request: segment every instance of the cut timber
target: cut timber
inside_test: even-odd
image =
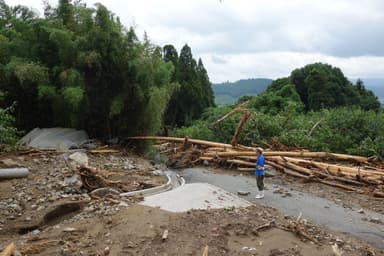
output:
[[[375,196],[373,197],[384,198],[384,192],[376,191],[374,191],[373,195]]]
[[[357,162],[368,162],[368,158],[359,156],[355,156],[342,154],[329,153],[325,152],[314,152],[300,151],[296,152],[284,151],[266,151],[263,153],[265,157],[270,156],[280,156],[291,157],[295,157],[322,158],[332,158],[338,160],[353,160]],[[236,151],[224,152],[217,152],[218,157],[219,156],[231,157],[238,156],[255,156],[256,154],[256,150],[254,151],[244,151],[240,152]],[[211,156],[211,153],[207,153],[204,155],[208,156]]]
[[[358,175],[360,171],[362,175],[374,176],[373,175],[380,177],[380,176],[384,176],[384,172],[382,171],[375,171],[362,169],[351,167],[332,164],[329,164],[315,161],[300,159],[288,157],[283,157],[284,160],[287,161],[298,164],[303,163],[309,164],[326,170],[336,175],[340,172],[351,175]],[[275,159],[280,157],[265,157],[268,159]]]
[[[201,157],[198,159],[202,160],[206,160],[209,161],[214,159],[211,157]]]
[[[299,173],[289,170],[283,166],[274,162],[268,162],[268,164],[281,171],[289,175],[300,178],[304,179],[308,179],[309,177]]]
[[[5,169],[0,169],[0,179],[6,179],[19,178],[23,178],[28,176],[29,172],[30,171],[26,168],[9,168]]]
[[[170,137],[152,136],[138,136],[134,137],[130,137],[129,139],[138,140],[152,140],[167,141],[180,142],[182,143],[186,140],[183,138]],[[212,147],[230,148],[234,148],[232,145],[228,144],[213,142],[201,140],[193,139],[189,139],[189,142],[193,144],[197,144]]]
[[[242,171],[253,171],[251,172],[255,171],[255,168],[246,168],[238,167],[237,170]]]
[[[13,243],[9,244],[3,251],[3,252],[0,253],[0,256],[10,256],[12,255],[14,250],[15,250],[15,244]]]
[[[121,152],[120,150],[112,149],[95,149],[91,150],[88,150],[88,152],[96,154],[102,154],[113,153],[117,153]]]
[[[281,160],[275,162],[279,163],[278,164],[287,168],[298,172],[305,175],[313,175],[313,172],[311,170],[289,162]]]
[[[209,248],[207,244],[204,249],[203,254],[202,256],[209,256],[208,252],[209,250]]]

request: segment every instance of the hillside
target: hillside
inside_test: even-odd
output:
[[[212,88],[214,92],[216,105],[225,105],[234,104],[239,97],[246,95],[256,95],[260,93],[266,89],[270,85],[272,81],[271,79],[258,78],[256,79],[244,79],[234,82],[227,82],[216,84],[212,84]]]
[[[366,88],[367,89],[371,90],[378,98],[382,105],[383,103],[384,105],[384,78],[362,78],[361,80],[363,81]],[[355,82],[355,80],[352,81]]]

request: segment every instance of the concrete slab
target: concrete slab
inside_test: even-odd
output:
[[[195,183],[191,184],[187,184],[170,191],[159,194],[146,197],[141,204],[144,205],[154,207],[159,207],[164,210],[172,212],[185,212],[192,209],[211,209],[216,208],[239,207],[246,207],[251,205],[251,203],[233,194],[213,185],[205,183]]]
[[[25,146],[40,148],[44,148],[66,150],[73,147],[76,148],[89,139],[87,133],[82,130],[77,130],[69,128],[61,128],[45,128],[44,129],[36,128],[29,132],[29,133],[19,140],[18,145]]]

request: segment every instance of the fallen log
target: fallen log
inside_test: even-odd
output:
[[[152,136],[138,136],[134,137],[130,137],[127,139],[138,140],[152,140],[167,141],[180,142],[182,143],[186,140],[183,138],[170,137]],[[204,145],[204,146],[213,147],[230,148],[234,148],[233,146],[229,144],[213,142],[202,140],[193,139],[189,139],[189,142],[193,144]]]
[[[289,170],[283,166],[274,162],[268,162],[268,164],[274,167],[278,170],[282,171],[282,172],[295,177],[301,178],[307,180],[308,180],[309,177],[299,173],[294,172],[290,170]]]
[[[303,174],[312,176],[316,176],[333,180],[335,180],[353,185],[360,186],[364,186],[364,184],[358,181],[342,177],[331,175],[321,171],[315,169],[311,169],[305,168],[295,164],[285,161],[276,161],[279,165],[284,166],[288,168],[299,172]]]
[[[318,182],[328,185],[344,189],[345,190],[352,191],[360,193],[364,193],[364,191],[354,188],[353,187],[341,184],[328,181],[320,179],[317,179]]]
[[[302,174],[310,176],[311,175],[313,175],[313,173],[312,171],[308,169],[292,163],[286,161],[280,160],[275,160],[278,164],[287,168],[298,172]]]
[[[243,114],[242,118],[240,120],[236,129],[233,137],[231,141],[231,145],[234,146],[238,145],[237,144],[239,135],[240,135],[244,125],[251,115],[251,113],[247,111],[246,110]]]
[[[213,157],[201,157],[198,159],[203,160],[207,160],[208,161],[213,160]]]
[[[255,170],[255,168],[248,168],[238,167],[237,170],[242,171],[249,171],[250,173],[250,171],[254,172]]]
[[[340,173],[353,176],[360,174],[364,175],[373,176],[377,176],[374,178],[380,178],[378,177],[384,176],[384,172],[361,169],[350,167],[332,164],[325,163],[309,160],[295,158],[289,157],[284,157],[286,156],[280,157],[273,156],[271,157],[266,157],[266,159],[270,159],[270,160],[282,158],[286,161],[298,164],[302,163],[309,164],[311,165],[328,171],[335,175],[337,175]]]
[[[350,155],[340,154],[324,152],[318,152],[298,151],[294,152],[288,151],[267,151],[263,152],[264,157],[273,156],[297,157],[310,158],[331,158],[337,160],[352,160],[357,162],[361,162],[365,163],[368,162],[368,158],[359,156],[354,156]],[[255,148],[254,151],[246,151],[238,152],[240,151],[221,152],[217,152],[218,157],[219,156],[231,157],[238,156],[256,156],[257,153]],[[204,154],[207,156],[211,156],[211,153],[208,152]]]
[[[5,169],[0,169],[0,179],[5,179],[20,178],[24,178],[28,176],[29,172],[30,171],[26,168],[9,168]]]
[[[88,152],[96,154],[101,154],[114,153],[118,153],[122,151],[115,149],[94,149],[92,150],[88,150]]]
[[[384,192],[376,191],[373,192],[374,197],[383,198],[384,198]]]

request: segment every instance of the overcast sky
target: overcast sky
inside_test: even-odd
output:
[[[139,36],[146,31],[153,43],[160,45],[172,44],[179,50],[186,42],[191,48],[195,58],[201,57],[212,82],[234,81],[239,79],[260,77],[273,78],[288,76],[293,69],[314,62],[323,62],[340,67],[348,78],[384,78],[384,0],[378,0],[185,0],[86,0],[88,7],[99,1],[119,17],[127,27],[134,25]],[[42,15],[42,0],[5,0],[8,5],[21,4],[38,9]],[[49,2],[55,5],[58,1],[50,0]]]

